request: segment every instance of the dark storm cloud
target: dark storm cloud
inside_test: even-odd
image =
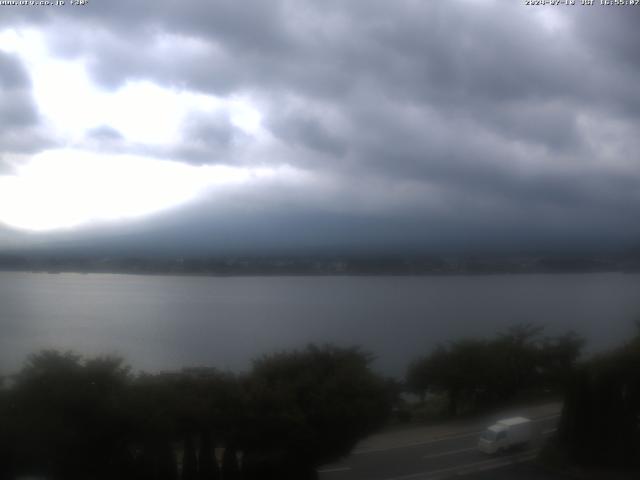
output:
[[[100,140],[113,141],[122,140],[123,138],[121,133],[115,129],[106,125],[104,125],[91,129],[87,132],[87,136],[92,139]]]
[[[576,21],[579,25],[578,33],[586,48],[592,49],[600,62],[609,64],[615,68],[628,68],[636,71],[640,69],[640,59],[637,54],[637,45],[640,40],[640,32],[637,27],[639,16],[636,8],[609,8],[606,12],[596,9],[586,9],[576,12]]]
[[[201,113],[188,115],[182,122],[178,140],[167,145],[150,145],[142,143],[128,141],[118,130],[106,125],[99,126],[91,129],[86,133],[84,139],[77,146],[91,150],[99,151],[103,153],[124,154],[134,154],[142,156],[172,160],[178,160],[195,165],[212,164],[235,164],[235,149],[246,141],[246,134],[232,124],[227,112],[215,112],[209,114]]]
[[[227,115],[216,115],[206,116],[202,115],[198,117],[192,117],[188,119],[184,128],[184,136],[187,141],[218,145],[223,147],[227,147],[231,144],[233,137],[235,128]]]
[[[240,149],[242,144],[246,141],[246,134],[234,125],[229,117],[228,112],[222,111],[221,112],[192,114],[185,119],[182,125],[180,142],[165,150],[163,156],[197,165],[208,164],[234,164],[235,149]]]
[[[0,87],[5,88],[19,88],[28,86],[30,82],[27,74],[19,59],[0,51]]]
[[[3,130],[14,130],[34,123],[37,119],[37,114],[36,109],[30,94],[30,81],[24,68],[18,58],[0,51],[0,117],[3,121]]]
[[[151,145],[127,140],[119,131],[109,126],[104,125],[90,129],[85,135],[84,139],[75,146],[103,153],[120,154],[133,154],[141,156],[183,162],[195,165],[232,164],[238,163],[237,158],[237,151],[242,149],[243,144],[247,142],[247,134],[235,126],[231,121],[227,111],[209,113],[195,113],[187,116],[182,122],[177,141],[164,145]]]
[[[329,123],[304,111],[298,111],[296,112],[288,112],[281,115],[273,114],[269,120],[268,127],[276,136],[285,142],[295,145],[300,145],[313,150],[338,158],[342,157],[346,153],[347,147],[347,139],[343,137],[344,132],[338,131],[334,125],[326,124]]]
[[[309,211],[333,212],[363,204],[378,205],[376,198],[387,198],[396,208],[372,217],[389,226],[392,218],[402,219],[404,235],[424,236],[436,224],[451,233],[474,232],[496,238],[509,230],[538,239],[547,234],[580,236],[604,231],[619,237],[639,234],[623,226],[637,215],[640,204],[640,143],[635,132],[640,116],[640,93],[637,88],[640,9],[615,7],[529,8],[512,1],[472,1],[430,2],[373,0],[310,2],[287,0],[239,2],[179,2],[162,0],[154,2],[97,2],[84,9],[41,9],[32,14],[13,8],[9,21],[31,22],[45,28],[50,48],[55,55],[85,60],[91,78],[103,88],[115,91],[129,81],[144,80],[170,88],[226,97],[243,94],[259,105],[264,126],[276,142],[254,160],[256,164],[291,165],[334,180],[350,192],[336,201],[308,202]],[[227,112],[189,116],[182,125],[181,142],[164,149],[129,144],[106,127],[90,132],[90,140],[116,152],[130,151],[197,164],[224,163],[251,165],[240,153],[254,140],[230,121]],[[246,199],[278,209],[304,205],[314,192],[294,190],[286,206],[272,190]],[[20,82],[19,68],[0,59],[0,71],[7,70],[7,82]],[[339,220],[346,236],[356,236],[357,222]]]
[[[75,145],[90,151],[96,151],[102,153],[121,154],[132,153],[136,151],[135,146],[130,144],[118,130],[108,125],[100,125],[88,130],[85,134],[83,139]]]
[[[0,51],[0,118],[2,122],[2,128],[0,132],[0,165],[3,154],[22,153],[30,153],[39,151],[51,142],[39,127],[40,117],[31,93],[31,82],[26,70],[17,56]]]
[[[5,121],[4,126],[8,126],[11,128],[34,124],[37,120],[38,116],[30,95],[28,91],[17,89],[5,89],[2,94],[2,102],[0,105],[0,116]]]

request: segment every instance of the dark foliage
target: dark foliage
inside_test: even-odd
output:
[[[205,430],[201,435],[201,442],[199,452],[199,459],[198,480],[220,480],[220,470],[216,459],[210,432]]]
[[[390,410],[391,403],[386,383],[371,372],[369,368],[370,357],[356,349],[344,349],[329,347],[319,348],[311,346],[303,351],[278,354],[265,357],[256,362],[248,382],[251,406],[249,410],[252,414],[252,435],[246,439],[249,453],[270,451],[273,458],[283,457],[283,463],[297,470],[298,478],[303,479],[307,474],[304,470],[310,465],[316,465],[335,460],[347,454],[359,439],[376,429],[384,422]],[[264,459],[260,460],[267,463],[274,460]]]
[[[122,365],[121,360],[113,358],[99,358],[84,362],[76,354],[45,351],[30,357],[22,370],[15,378],[13,387],[7,392],[8,400],[7,414],[9,419],[7,427],[14,450],[12,456],[16,469],[31,469],[34,473],[45,472],[59,479],[125,477],[125,472],[131,469],[133,460],[127,447],[128,434],[130,427],[125,406],[125,397],[129,379],[128,369]],[[95,465],[101,465],[100,472],[96,471]]]
[[[258,360],[250,374],[238,377],[209,368],[186,369],[175,373],[133,376],[120,359],[108,357],[85,359],[71,352],[44,351],[30,357],[9,385],[0,383],[0,478],[11,478],[22,475],[41,475],[56,480],[140,479],[145,480],[233,480],[244,478],[314,478],[316,466],[321,462],[347,454],[356,441],[371,431],[384,420],[388,407],[388,397],[383,382],[369,370],[367,356],[354,349],[322,348],[310,347],[305,351],[280,354]],[[216,446],[224,449],[220,465],[215,452]]]
[[[542,329],[531,325],[519,325],[491,340],[469,339],[453,342],[446,346],[440,346],[428,355],[412,363],[407,370],[406,383],[410,389],[423,397],[427,391],[446,393],[448,399],[448,414],[453,415],[503,403],[526,391],[554,391],[561,392],[581,352],[583,341],[573,333],[551,338],[542,337]]]
[[[634,339],[619,349],[594,359],[585,364],[573,378],[566,397],[557,440],[571,460],[584,465],[593,465],[607,467],[625,467],[640,468],[640,327],[638,333]]]

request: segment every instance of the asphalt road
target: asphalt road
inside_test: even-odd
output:
[[[477,473],[495,470],[495,474],[501,475],[505,472],[511,472],[534,459],[543,440],[555,431],[559,415],[559,405],[539,412],[539,416],[529,415],[534,421],[539,435],[528,449],[501,455],[489,456],[478,451],[476,446],[478,437],[484,426],[491,424],[495,418],[461,424],[457,423],[448,428],[442,426],[422,430],[419,436],[414,432],[407,431],[403,438],[402,432],[395,432],[389,442],[379,441],[375,444],[356,449],[354,453],[342,462],[325,466],[319,470],[320,480],[433,480],[468,474],[471,478],[475,478]],[[504,417],[514,415],[510,412],[505,412]]]

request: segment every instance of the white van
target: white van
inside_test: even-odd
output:
[[[524,446],[532,440],[533,436],[533,423],[530,419],[522,417],[515,417],[501,420],[486,429],[481,435],[478,442],[478,449],[487,454],[493,454],[520,446]]]

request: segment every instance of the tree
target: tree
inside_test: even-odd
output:
[[[204,431],[201,435],[200,449],[199,454],[199,463],[198,480],[220,480],[220,471],[215,456],[210,431]]]
[[[131,458],[126,448],[128,428],[123,408],[125,391],[129,378],[129,370],[119,358],[101,357],[86,362],[77,354],[47,350],[29,357],[24,367],[15,377],[15,383],[12,389],[11,415],[14,419],[18,462],[33,469],[46,471],[57,479],[125,477],[124,471],[129,468]]]
[[[335,460],[348,453],[359,439],[376,429],[384,421],[390,410],[390,399],[383,380],[374,374],[369,367],[371,357],[355,348],[319,347],[311,345],[304,350],[266,356],[255,362],[247,383],[250,400],[249,407],[252,429],[244,439],[246,446],[246,462],[249,470],[259,463],[279,471],[280,478],[315,478],[315,466]]]
[[[563,391],[574,373],[575,367],[583,349],[585,343],[584,339],[574,332],[568,332],[566,334],[551,338],[547,337],[543,339],[540,348],[539,359],[538,364],[539,382],[548,388],[557,391]]]
[[[445,393],[448,398],[448,413],[453,416],[459,413],[463,408],[474,409],[477,404],[487,392],[488,375],[493,367],[490,346],[483,340],[469,339],[450,343],[447,347],[440,345],[429,355],[411,365],[409,372],[412,376],[411,383],[432,391]]]
[[[382,423],[389,410],[391,388],[368,368],[371,357],[355,349],[310,346],[306,350],[272,355],[258,359],[248,376],[238,377],[209,368],[193,368],[171,373],[131,375],[121,359],[110,357],[85,358],[70,352],[44,351],[30,357],[17,375],[11,389],[0,389],[0,473],[3,479],[21,475],[43,475],[54,480],[105,479],[178,480],[177,453],[183,451],[182,478],[204,480],[240,478],[240,467],[245,478],[276,478],[280,480],[315,478],[315,466],[347,454],[356,441]],[[214,458],[213,437],[226,448],[221,472]],[[242,452],[242,465],[237,460]]]
[[[147,374],[139,376],[132,384],[132,416],[136,426],[134,432],[143,452],[151,452],[153,458],[157,457],[158,442],[165,446],[176,442],[183,444],[182,478],[215,480],[220,472],[213,456],[212,437],[231,442],[245,426],[246,411],[242,387],[236,376],[221,372],[214,368],[198,367],[184,369],[180,371],[151,375]],[[153,471],[157,462],[153,459],[145,468]]]
[[[424,402],[427,392],[434,385],[432,384],[434,376],[431,370],[431,363],[429,357],[423,357],[410,363],[405,379],[405,383],[409,391],[419,396],[421,401]]]
[[[193,438],[191,435],[186,435],[184,442],[184,452],[182,466],[182,480],[196,480],[197,472],[198,468],[196,451]]]
[[[222,476],[224,480],[240,480],[240,468],[238,464],[237,451],[233,444],[228,444],[224,449],[222,465]]]
[[[0,376],[0,478],[12,478],[14,475],[13,469],[14,457],[15,455],[13,451],[15,443],[12,430],[13,426],[11,422],[10,408],[11,402],[10,393],[5,387],[4,382],[4,378]]]
[[[557,337],[541,338],[542,328],[527,324],[515,326],[491,340],[477,339],[468,339],[452,342],[445,346],[440,345],[428,355],[411,363],[407,371],[406,382],[413,391],[423,396],[428,391],[444,392],[448,398],[448,413],[453,416],[465,411],[470,411],[506,402],[525,390],[542,389],[561,389],[580,353],[584,341],[572,333]]]
[[[489,380],[495,400],[504,402],[512,398],[521,391],[532,388],[536,382],[536,377],[544,354],[541,354],[540,344],[543,327],[527,324],[519,324],[509,328],[506,332],[501,334],[490,343],[491,352],[494,357],[494,361],[492,365],[493,371],[490,376]]]
[[[625,345],[607,354],[601,355],[584,364],[574,374],[566,396],[558,433],[558,440],[561,446],[573,461],[585,465],[640,468],[640,327],[637,335]]]

